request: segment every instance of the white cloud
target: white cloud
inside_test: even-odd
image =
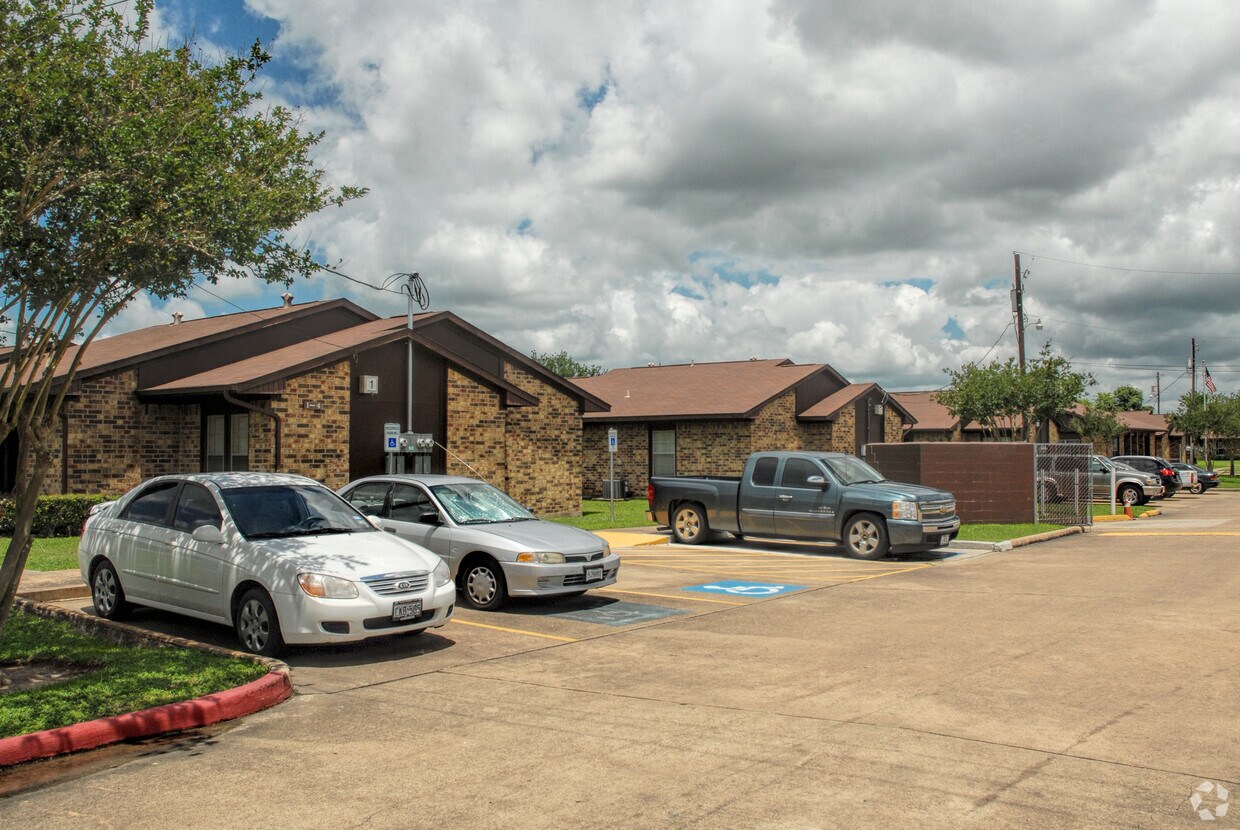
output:
[[[1200,320],[1213,326],[1199,337],[1217,383],[1240,380],[1240,340],[1211,335],[1240,323],[1235,277],[1183,278],[1085,268],[1054,259],[1156,269],[1240,272],[1232,231],[1238,225],[1240,60],[1233,47],[1240,8],[1217,0],[910,5],[888,1],[585,4],[566,2],[368,2],[364,9],[328,0],[250,0],[250,9],[278,20],[277,65],[302,69],[301,82],[268,81],[267,99],[306,100],[307,126],[329,131],[318,157],[335,181],[371,187],[367,198],[308,220],[302,232],[347,273],[376,284],[395,271],[420,271],[436,308],[449,308],[522,350],[559,351],[605,366],[777,356],[831,364],[854,380],[877,380],[893,388],[932,387],[963,360],[1012,355],[1011,315],[1007,293],[1014,249],[1029,251],[1029,311],[1047,324],[1027,338],[1031,355],[1045,338],[1108,386],[1150,384],[1156,367],[1182,366]],[[404,298],[325,276],[293,289],[299,299],[343,294],[381,313],[403,313]],[[237,303],[279,295],[227,288]],[[944,333],[953,318],[964,339]],[[929,291],[902,283],[928,279]]]

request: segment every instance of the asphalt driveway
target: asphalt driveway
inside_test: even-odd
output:
[[[1161,519],[1098,526],[1094,533],[983,556],[918,562],[855,563],[828,553],[756,546],[622,551],[625,563],[616,593],[587,595],[574,607],[529,602],[501,614],[470,614],[432,634],[348,648],[307,650],[290,657],[297,696],[206,741],[195,737],[55,785],[0,800],[0,825],[38,827],[723,827],[1198,827],[1198,810],[1220,810],[1219,789],[1240,786],[1240,574],[1240,495],[1214,492],[1172,499]],[[769,596],[684,589],[726,585],[788,585],[790,590]]]

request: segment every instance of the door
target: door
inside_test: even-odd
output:
[[[837,538],[837,508],[840,488],[808,481],[814,477],[826,480],[826,473],[816,462],[803,458],[789,458],[784,463],[776,496],[778,504],[774,516],[776,534],[782,537],[821,540]]]
[[[761,456],[755,460],[749,479],[740,483],[739,490],[740,508],[738,518],[738,523],[742,532],[760,535],[771,535],[775,533],[774,512],[776,508],[776,478],[779,461],[778,456]]]
[[[169,601],[181,607],[225,618],[229,615],[224,595],[229,548],[226,544],[199,542],[192,538],[194,528],[207,525],[222,529],[222,515],[214,496],[202,485],[187,482],[182,488],[173,515],[172,580],[168,583]]]
[[[1096,458],[1091,458],[1090,465],[1091,487],[1092,499],[1097,500],[1109,501],[1111,471]]]
[[[434,525],[422,523],[419,518],[426,512],[439,510],[424,489],[414,484],[397,483],[392,486],[388,508],[383,521],[385,528],[391,528],[401,537],[427,548],[445,560],[455,575],[457,565],[451,547],[451,530],[443,525]]]
[[[172,534],[169,524],[171,509],[181,482],[173,480],[154,483],[133,499],[124,510],[117,525],[119,537],[116,549],[117,560],[113,564],[118,568],[123,589],[131,598],[168,601],[167,581],[170,577]]]

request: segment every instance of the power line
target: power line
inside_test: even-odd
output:
[[[1240,276],[1240,272],[1234,271],[1191,271],[1133,268],[1122,266],[1112,266],[1068,260],[1024,252],[1014,252],[1037,259],[1042,259],[1063,264],[1107,270],[1121,271],[1135,273],[1192,276]]]

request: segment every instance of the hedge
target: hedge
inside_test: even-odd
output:
[[[116,499],[116,495],[96,495],[71,494],[40,496],[36,508],[32,531],[34,537],[54,537],[77,536],[92,506]],[[11,537],[14,529],[15,505],[11,497],[0,498],[0,537]]]

